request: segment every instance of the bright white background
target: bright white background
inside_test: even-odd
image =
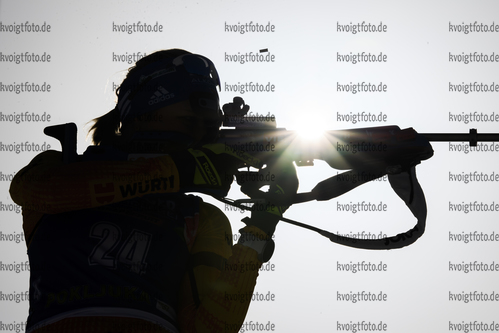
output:
[[[52,55],[51,63],[13,63],[0,61],[0,83],[7,84],[24,82],[49,83],[53,87],[51,93],[22,93],[0,92],[0,112],[7,114],[26,112],[50,113],[51,123],[16,123],[0,121],[0,142],[6,144],[23,142],[50,143],[53,149],[60,149],[59,143],[43,134],[46,125],[75,122],[79,127],[78,152],[82,153],[90,142],[85,138],[88,121],[107,112],[114,107],[115,98],[112,85],[120,83],[131,64],[112,61],[112,53],[150,53],[158,49],[181,48],[210,57],[216,65],[222,81],[221,103],[230,102],[235,94],[224,90],[224,85],[250,81],[276,84],[275,93],[246,93],[242,95],[254,112],[275,114],[278,126],[290,129],[313,125],[318,129],[337,129],[389,125],[414,128],[420,132],[466,132],[473,126],[480,132],[499,132],[497,123],[475,123],[449,122],[449,113],[474,112],[497,113],[498,93],[450,93],[449,83],[474,82],[499,83],[498,63],[450,63],[448,53],[499,52],[498,33],[449,33],[449,24],[474,23],[499,24],[498,5],[492,1],[311,1],[182,1],[0,1],[0,20],[3,25],[26,22],[51,25],[51,33],[0,33],[0,52],[7,54],[26,52]],[[448,143],[434,143],[435,156],[418,167],[418,176],[425,192],[428,206],[427,230],[424,236],[413,245],[399,250],[373,252],[339,246],[313,232],[283,223],[276,230],[276,251],[270,262],[276,270],[260,274],[255,292],[275,294],[275,302],[254,301],[245,321],[275,324],[275,332],[339,332],[338,324],[362,321],[387,323],[389,332],[444,332],[450,325],[470,321],[499,322],[497,302],[450,302],[449,292],[497,292],[497,272],[449,272],[449,263],[476,261],[487,263],[499,262],[497,242],[449,242],[449,233],[497,231],[498,212],[449,212],[449,204],[476,201],[487,203],[499,202],[497,182],[449,182],[449,172],[499,172],[497,152],[450,152]],[[385,181],[365,185],[335,200],[295,205],[288,210],[287,217],[339,233],[367,231],[395,234],[411,228],[416,221]],[[299,168],[300,191],[308,191],[319,181],[337,173],[320,160],[315,166]],[[29,302],[6,301],[0,297],[0,320],[3,324],[25,321]],[[28,290],[29,274],[1,270],[0,275],[0,292],[6,294]],[[7,175],[15,173],[35,156],[35,152],[1,152],[0,172]],[[5,264],[27,261],[25,244],[0,239],[0,261]],[[266,47],[275,56],[275,63],[237,63],[225,61],[225,54],[256,52]],[[363,52],[387,54],[388,63],[337,63],[336,53]],[[388,84],[388,93],[349,93],[336,91],[337,83],[363,82]],[[337,121],[337,113],[363,112],[388,114],[388,123],[350,123]],[[381,262],[388,264],[388,272],[337,272],[337,262],[345,264],[351,261]],[[384,291],[388,296],[388,302],[346,302],[337,300],[337,293]],[[163,25],[163,33],[123,33],[111,31],[113,21],[118,24],[142,22]],[[388,212],[339,212],[336,205],[360,201],[388,204]],[[337,25],[362,22],[388,25],[387,33],[349,33],[337,31]],[[0,231],[5,234],[22,233],[22,214],[1,210]],[[224,24],[251,23],[276,25],[273,33],[237,33],[225,31]],[[0,181],[1,205],[12,205],[8,190],[10,181]],[[240,212],[226,211],[235,233],[242,225]],[[229,194],[231,198],[243,198],[235,185]],[[224,210],[224,205],[206,197]]]

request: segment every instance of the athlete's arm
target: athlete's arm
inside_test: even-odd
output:
[[[238,332],[245,318],[252,296],[261,263],[257,258],[257,252],[250,248],[237,244],[232,247],[232,233],[230,224],[225,215],[217,208],[207,204],[202,204],[200,214],[200,222],[195,242],[191,250],[193,277],[188,273],[185,277],[181,288],[178,313],[179,325],[182,333],[227,332]],[[246,227],[246,232],[259,231],[254,227]]]
[[[135,161],[86,161],[68,164],[63,164],[62,153],[55,151],[46,151],[36,156],[29,164],[17,173],[11,183],[10,192],[12,199],[25,209],[51,214],[100,206],[135,198],[152,193],[161,193],[178,192],[179,188],[178,172],[174,162],[168,155]]]
[[[10,193],[13,200],[24,208],[50,214],[97,207],[139,197],[147,194],[178,193],[180,188],[184,190],[204,190],[222,196],[226,195],[232,182],[233,176],[239,165],[258,165],[260,161],[245,153],[237,153],[223,144],[209,144],[196,149],[192,149],[152,158],[143,158],[132,161],[111,160],[107,161],[84,161],[64,165],[61,152],[47,151],[38,155],[16,175],[11,183]]]

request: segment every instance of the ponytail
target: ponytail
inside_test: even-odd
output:
[[[92,120],[94,123],[90,129],[89,132],[93,131],[92,136],[92,141],[94,145],[110,144],[112,145],[116,144],[118,139],[121,137],[120,128],[120,115],[119,111],[116,106],[114,109],[103,115]]]

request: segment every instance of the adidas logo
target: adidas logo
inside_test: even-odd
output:
[[[149,105],[153,105],[158,103],[175,97],[176,96],[172,93],[170,93],[165,89],[161,86],[158,87],[158,88],[150,98],[148,103]]]

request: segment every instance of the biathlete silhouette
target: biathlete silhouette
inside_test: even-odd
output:
[[[23,224],[31,269],[30,282],[30,307],[27,325],[28,333],[57,332],[127,333],[136,332],[238,332],[245,318],[261,265],[270,259],[274,250],[273,233],[282,214],[291,204],[282,204],[297,193],[298,183],[294,163],[281,154],[263,168],[275,175],[269,184],[268,198],[279,198],[278,205],[264,205],[265,209],[252,211],[240,233],[237,244],[232,244],[232,230],[227,217],[215,206],[203,202],[199,196],[185,194],[193,190],[223,197],[227,194],[236,173],[242,167],[263,167],[258,158],[215,142],[223,119],[217,89],[221,85],[214,64],[206,57],[178,49],[170,49],[153,53],[139,60],[129,71],[118,89],[116,108],[95,120],[91,128],[93,143],[83,154],[67,157],[62,152],[50,150],[37,155],[29,164],[17,173],[11,184],[10,192],[13,200],[23,208]],[[46,129],[45,133],[59,138],[64,145],[70,144],[70,137],[64,134],[67,127],[53,126]]]
[[[326,131],[317,145],[300,141],[294,132],[276,126],[274,117],[248,117],[249,106],[238,96],[221,109],[217,90],[220,80],[214,65],[208,58],[179,49],[154,52],[139,60],[116,91],[118,104],[108,113],[95,119],[90,130],[94,144],[81,155],[76,154],[76,127],[73,123],[46,127],[45,133],[62,141],[62,152],[47,151],[40,154],[15,175],[10,187],[11,198],[23,208],[23,223],[31,269],[30,284],[30,309],[27,326],[29,333],[56,332],[238,332],[245,318],[261,265],[272,257],[275,245],[272,238],[279,220],[317,232],[338,244],[360,249],[381,250],[399,249],[412,244],[425,233],[427,210],[425,196],[416,176],[416,166],[434,155],[430,141],[469,141],[471,147],[482,141],[499,141],[499,134],[479,134],[472,128],[469,134],[443,133],[417,133],[414,129],[389,126]],[[404,232],[379,238],[352,237],[336,234],[283,217],[283,213],[293,204],[314,200],[328,201],[386,174],[391,187],[417,220],[415,226]],[[298,193],[298,180],[295,167],[313,165],[313,159],[325,160],[333,169],[348,170],[320,182],[310,192]],[[240,229],[237,244],[233,245],[231,226],[226,216],[216,207],[206,203],[191,192],[208,194],[227,204],[251,211],[251,216],[241,220],[247,225]],[[226,197],[234,178],[248,199],[231,200]]]

